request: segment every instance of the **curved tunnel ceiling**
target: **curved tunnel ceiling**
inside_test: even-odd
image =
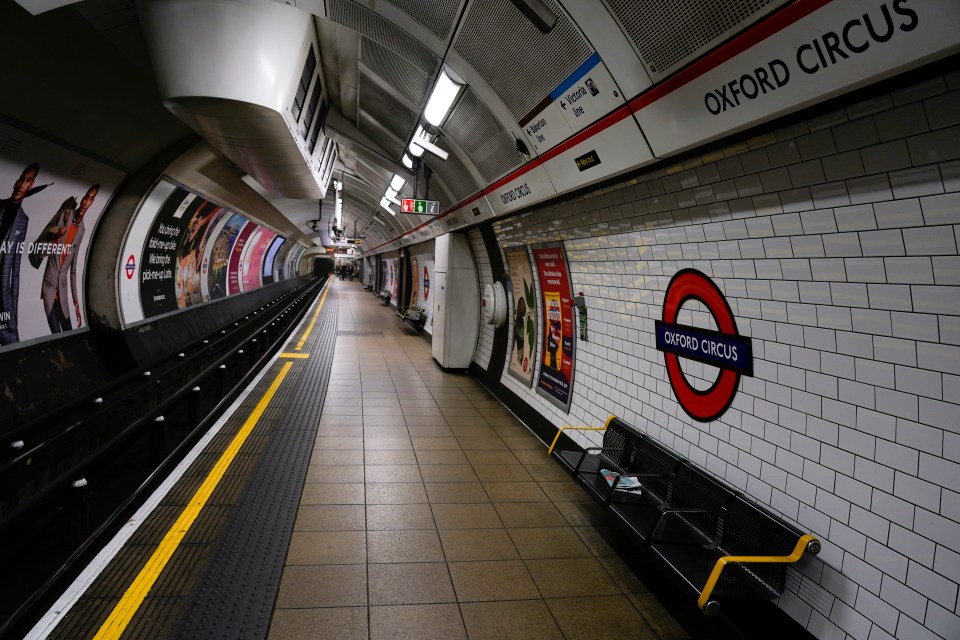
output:
[[[803,17],[826,6],[829,11],[847,3],[804,0],[541,0],[557,21],[545,34],[516,7],[528,0],[382,0],[376,3],[347,0],[290,0],[286,3],[310,14],[319,54],[319,70],[330,104],[323,132],[338,144],[339,156],[332,176],[344,183],[343,229],[368,237],[363,250],[390,249],[524,207],[537,200],[510,202],[510,189],[534,189],[546,183],[547,198],[618,174],[600,170],[585,175],[549,167],[548,159],[565,142],[565,154],[578,150],[573,142],[601,119],[623,121],[622,126],[610,128],[607,139],[595,135],[596,145],[607,144],[630,124],[628,135],[616,143],[634,155],[619,174],[692,147],[665,148],[656,142],[657,120],[642,122],[633,103],[676,79],[745,30],[790,13]],[[394,173],[407,179],[401,195],[413,196],[412,174],[400,163],[438,76],[446,68],[466,83],[441,126],[435,145],[450,153],[446,162],[426,153],[423,162],[433,170],[429,193],[450,216],[442,220],[402,214],[390,215],[378,205]],[[134,12],[126,0],[87,0],[76,5],[79,14],[139,64],[145,59]],[[271,205],[307,236],[328,245],[333,212],[331,191],[322,203],[277,198],[254,188],[263,199],[257,206]],[[589,68],[607,92],[600,112],[584,114],[582,126],[560,91],[567,80]],[[558,121],[551,138],[536,130],[543,117]],[[305,226],[319,212],[318,236]],[[278,0],[236,0],[262,6]],[[416,194],[423,198],[426,188],[421,175]],[[128,29],[118,38],[117,15]],[[527,171],[517,187],[510,178]],[[489,193],[499,184],[508,192]]]

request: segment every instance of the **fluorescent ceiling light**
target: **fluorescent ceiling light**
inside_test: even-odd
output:
[[[408,169],[413,170],[413,161],[409,154],[404,154],[402,161],[403,165]]]
[[[412,140],[408,148],[409,153],[414,156],[418,158],[422,156],[424,152],[424,149],[416,144]]]
[[[413,140],[416,144],[421,145],[422,149],[427,151],[444,161],[448,158],[449,154],[448,152],[442,149],[431,142],[424,138],[422,138]]]
[[[454,82],[443,69],[440,74],[425,108],[423,115],[427,122],[434,126],[440,126],[458,95],[463,85]]]
[[[385,195],[384,197],[389,200],[394,199],[395,199],[396,195],[397,195],[397,191],[391,188],[389,188],[385,191]]]
[[[388,211],[391,215],[395,216],[397,214],[389,206],[390,202],[385,197],[380,200],[380,207]]]
[[[406,182],[406,180],[401,176],[394,174],[394,175],[390,183],[390,187],[394,192],[398,192],[402,189]]]

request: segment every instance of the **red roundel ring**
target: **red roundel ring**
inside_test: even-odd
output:
[[[740,373],[723,368],[715,383],[705,391],[697,390],[688,383],[681,368],[677,354],[665,352],[664,356],[669,379],[681,408],[695,420],[703,422],[711,421],[723,414],[732,402],[738,388]],[[692,298],[702,302],[714,317],[720,332],[733,335],[738,335],[735,319],[726,299],[715,283],[702,273],[693,269],[682,269],[675,274],[668,285],[663,306],[662,322],[675,325],[679,310],[685,301]]]

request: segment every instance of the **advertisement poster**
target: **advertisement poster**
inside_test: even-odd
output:
[[[243,274],[243,291],[252,291],[263,285],[262,279],[264,260],[265,255],[276,234],[265,227],[259,227],[249,240],[245,257],[242,262]]]
[[[574,324],[571,285],[564,250],[560,243],[536,246],[533,251],[541,292],[542,323],[544,340],[542,363],[536,391],[564,410],[569,410],[572,394],[574,371]]]
[[[263,264],[263,284],[268,284],[274,282],[274,277],[275,261],[281,246],[285,241],[285,237],[277,236],[274,240],[267,252]]]
[[[537,336],[537,314],[535,290],[529,256],[526,247],[504,250],[510,280],[513,306],[513,314],[512,351],[509,360],[508,372],[527,386],[532,386],[535,361],[535,352]]]
[[[241,260],[246,245],[250,237],[259,226],[252,222],[247,222],[240,231],[231,251],[228,267],[228,295],[233,295],[242,292],[241,283]]]
[[[211,255],[206,266],[207,272],[207,300],[213,300],[225,297],[227,293],[227,279],[230,253],[234,243],[240,231],[247,222],[246,218],[238,214],[234,214],[227,218],[226,223],[220,231],[211,247]]]
[[[185,235],[181,241],[177,253],[175,289],[177,308],[184,308],[204,302],[201,285],[205,265],[203,261],[208,243],[212,244],[212,230],[216,228],[219,220],[226,215],[227,210],[197,197],[193,202],[200,202],[194,214],[188,222]]]
[[[419,286],[420,276],[418,266],[418,258],[414,255],[411,260],[412,286],[411,299],[410,306],[419,306]]]
[[[0,143],[4,150],[0,163],[0,350],[24,342],[86,327],[87,319],[84,295],[85,270],[91,237],[103,211],[123,177],[123,173],[77,153],[0,122]]]

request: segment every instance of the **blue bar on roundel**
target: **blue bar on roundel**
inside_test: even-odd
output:
[[[665,352],[701,362],[749,376],[753,375],[752,351],[751,338],[734,334],[730,334],[678,324],[673,324],[655,321],[656,339],[656,349]]]

